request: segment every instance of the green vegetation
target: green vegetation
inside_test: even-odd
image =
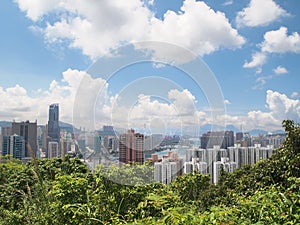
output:
[[[38,160],[23,164],[15,160],[5,160],[0,165],[0,224],[159,224],[277,224],[300,224],[300,127],[292,121],[287,121],[282,122],[287,134],[286,142],[272,158],[259,162],[252,167],[246,166],[232,173],[222,173],[220,182],[216,185],[209,184],[209,177],[197,173],[189,174],[179,177],[169,185],[165,185],[148,180],[135,178],[137,173],[142,177],[149,177],[149,170],[144,166],[131,167],[127,166],[120,168],[114,167],[107,171],[101,166],[94,174],[79,160],[74,158]],[[122,185],[122,180],[132,176],[130,185]]]

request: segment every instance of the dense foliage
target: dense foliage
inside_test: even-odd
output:
[[[139,179],[136,177],[149,177],[149,167],[141,166],[135,166],[113,167],[108,170],[100,166],[93,174],[79,159],[74,158],[34,160],[25,164],[15,160],[2,160],[0,167],[0,224],[300,224],[300,126],[288,120],[283,122],[287,137],[283,147],[271,158],[260,162],[252,166],[246,166],[232,173],[222,173],[220,182],[216,185],[209,184],[209,177],[196,173],[192,173],[179,177],[168,186],[145,179]],[[124,185],[123,179],[127,180],[131,182]]]

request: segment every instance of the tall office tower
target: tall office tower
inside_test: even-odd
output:
[[[127,164],[131,162],[137,162],[142,164],[144,161],[144,135],[139,133],[135,133],[133,129],[129,130],[128,129],[128,133],[122,134],[120,135],[119,140],[119,160],[121,163],[125,163]]]
[[[2,156],[11,155],[12,155],[13,158],[20,159],[20,160],[24,158],[25,150],[25,140],[23,136],[20,136],[15,134],[10,136],[5,136],[3,137],[2,152]]]
[[[237,163],[229,161],[229,158],[221,158],[221,161],[214,162],[214,168],[213,181],[215,184],[218,183],[219,178],[221,169],[222,166],[225,172],[233,172],[236,168],[237,170]]]
[[[50,137],[51,141],[55,141],[59,143],[60,141],[60,135],[59,118],[59,105],[57,104],[51,104],[49,107],[49,112],[48,129],[48,136]]]
[[[15,134],[24,137],[25,143],[25,147],[24,158],[28,158],[32,156],[30,155],[33,154],[35,155],[37,150],[37,122],[34,122],[32,123],[28,121],[24,122],[13,122],[12,125],[12,132],[13,136]],[[31,151],[32,149],[32,153]]]
[[[59,147],[58,142],[54,142],[50,141],[48,144],[48,158],[60,157],[59,156]]]

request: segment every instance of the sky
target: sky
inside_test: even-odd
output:
[[[39,124],[47,124],[48,106],[53,103],[60,103],[60,120],[89,129],[97,129],[105,125],[127,128],[143,128],[149,132],[168,128],[199,127],[209,124],[222,126],[233,125],[244,130],[261,129],[272,131],[280,129],[282,120],[291,119],[300,122],[300,35],[300,2],[296,0],[209,0],[205,1],[183,0],[132,0],[128,1],[112,0],[107,1],[85,0],[35,0],[1,0],[0,5],[0,25],[1,29],[0,42],[0,120],[37,120]]]

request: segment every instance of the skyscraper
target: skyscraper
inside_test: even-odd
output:
[[[50,137],[51,141],[55,141],[59,143],[60,139],[60,135],[59,118],[59,105],[57,104],[51,104],[49,107],[49,112],[48,129],[48,136]]]
[[[122,134],[120,135],[119,142],[119,161],[123,163],[127,163],[134,162],[143,163],[144,161],[144,135],[139,133],[135,133],[133,129],[129,130],[128,129],[128,133]]]
[[[27,158],[31,157],[32,152],[35,156],[37,149],[37,122],[31,122],[27,121],[25,122],[13,122],[12,125],[12,132],[13,136],[15,134],[23,137],[25,141],[25,149],[23,157]],[[30,148],[33,151],[31,152],[30,153]]]

